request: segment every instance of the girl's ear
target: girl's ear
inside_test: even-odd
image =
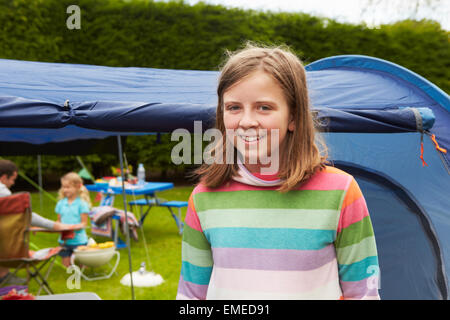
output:
[[[288,130],[292,132],[293,130],[294,132],[295,126],[295,121],[293,119],[292,113],[289,118]]]

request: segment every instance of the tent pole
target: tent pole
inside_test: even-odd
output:
[[[132,262],[131,258],[130,241],[129,228],[128,223],[127,206],[125,190],[125,179],[122,148],[121,140],[121,136],[119,134],[117,137],[119,158],[121,170],[122,184],[122,194],[124,207],[125,217],[126,242],[127,246],[128,253],[129,269],[131,289],[132,296],[132,300],[135,300],[135,296],[134,289],[132,272]]]
[[[42,191],[43,187],[42,174],[41,159],[41,155],[37,155],[38,174],[38,183],[40,188],[39,190],[40,208],[40,212],[43,212],[43,196]]]

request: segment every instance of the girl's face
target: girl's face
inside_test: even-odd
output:
[[[72,182],[67,180],[62,180],[61,183],[62,190],[64,197],[67,197],[68,199],[72,199],[77,197],[78,195],[79,186]]]
[[[224,125],[227,130],[227,136],[236,148],[241,154],[245,154],[245,166],[252,172],[256,172],[261,168],[262,156],[272,157],[274,152],[279,152],[278,159],[283,156],[284,142],[287,131],[293,131],[295,126],[294,122],[291,117],[289,107],[282,89],[275,79],[267,73],[259,69],[247,76],[233,85],[223,94],[224,108]],[[254,164],[249,164],[249,159],[258,159],[258,163]],[[276,139],[276,133],[272,129],[278,130],[278,139]]]

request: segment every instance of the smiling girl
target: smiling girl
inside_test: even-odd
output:
[[[177,299],[379,299],[377,283],[378,260],[375,239],[365,200],[354,178],[350,175],[326,164],[326,154],[321,154],[317,145],[314,123],[309,103],[305,71],[299,59],[287,49],[249,46],[231,55],[221,71],[218,87],[218,104],[216,114],[216,128],[225,136],[214,150],[215,155],[225,153],[228,147],[235,150],[234,163],[202,165],[196,172],[201,181],[194,189],[189,199],[182,242],[182,266]]]
[[[59,215],[57,221],[62,223],[73,224],[77,228],[85,228],[88,223],[88,215],[91,204],[88,190],[84,186],[81,178],[76,172],[69,172],[61,178],[61,187],[59,191],[59,200],[54,211]],[[74,238],[65,240],[59,239],[59,243],[63,246],[63,250],[60,253],[62,260],[64,266],[68,267],[70,264],[70,258],[75,248],[81,245],[86,245],[88,240],[87,235],[84,229],[76,230]]]

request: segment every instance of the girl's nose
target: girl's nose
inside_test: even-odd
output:
[[[244,111],[241,118],[239,122],[239,126],[244,129],[255,127],[257,127],[259,123],[258,122],[251,110],[244,110]]]

